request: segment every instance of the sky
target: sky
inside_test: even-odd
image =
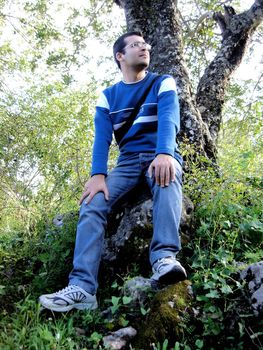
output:
[[[78,84],[84,85],[86,83],[89,72],[95,72],[96,77],[100,82],[106,75],[111,76],[115,76],[117,81],[121,76],[113,60],[113,59],[103,62],[102,57],[112,57],[112,47],[107,43],[93,38],[86,41],[87,45],[87,55],[89,58],[89,62],[79,69],[76,69],[72,72],[77,80]],[[262,66],[263,62],[262,57],[262,50],[258,48],[251,54],[248,49],[246,56],[240,66],[236,71],[233,76],[234,79],[239,79],[244,80],[254,78],[252,79],[257,79],[260,70],[262,73]],[[68,16],[66,8],[63,4],[68,3],[71,7],[76,7],[76,0],[56,0],[56,4],[61,4],[60,11],[51,14],[54,18],[57,27],[62,29]],[[111,16],[113,19],[113,26],[111,30],[113,34],[119,32],[121,25],[125,25],[124,11],[114,4]],[[25,49],[26,43],[24,39],[17,34],[16,36],[16,40],[13,44],[18,54]],[[10,0],[5,10],[14,16],[21,16],[21,7],[14,7],[13,2]],[[12,37],[15,28],[11,26],[7,26],[1,37],[2,42],[6,39]],[[239,12],[248,9],[255,2],[252,0],[242,0],[240,5]],[[11,82],[11,87],[15,88],[20,84],[24,85],[23,79],[17,76],[8,81]],[[178,1],[178,5],[183,15],[189,10],[186,3],[183,1]],[[78,10],[84,9],[87,5],[88,0],[78,0]],[[84,26],[87,19],[84,18],[78,23]],[[65,40],[65,48],[69,45]],[[102,63],[98,66],[98,61],[102,61]],[[49,50],[56,48],[51,46]]]
[[[115,75],[115,80],[121,79],[121,75],[113,59],[105,61],[98,66],[97,62],[103,57],[112,57],[112,49],[111,44],[93,38],[88,40],[87,41],[87,51],[90,59],[88,63],[80,69],[76,69],[73,72],[77,82],[76,86],[85,85],[87,82],[89,72],[95,72],[96,80],[103,80],[107,74],[107,76]],[[242,63],[233,75],[232,80],[236,80],[257,79],[263,71],[262,49],[258,48],[252,54],[248,51]],[[112,14],[113,20],[112,34],[117,33],[120,29],[121,25],[125,25],[125,19],[123,11],[117,6],[115,6]],[[16,93],[27,88],[28,82],[21,76],[12,76],[8,78],[8,83],[11,89]],[[68,13],[62,8],[62,11],[56,13],[54,17],[57,28],[63,28]],[[24,39],[16,34],[16,40],[13,44],[16,50],[17,54],[25,49],[26,44]],[[0,37],[2,43],[12,37],[14,37],[14,28],[9,25]],[[12,0],[9,1],[10,8],[5,8],[14,16],[21,16],[21,8],[14,8]],[[242,0],[240,11],[248,9],[253,4],[254,0]],[[66,2],[72,5],[72,7],[76,7],[76,0],[54,0],[58,3],[61,2],[62,4]],[[84,8],[88,0],[78,0],[77,4],[79,9]],[[98,83],[98,91],[103,88]],[[182,10],[186,11],[188,7],[184,7]],[[37,76],[35,76],[36,81],[37,83]]]

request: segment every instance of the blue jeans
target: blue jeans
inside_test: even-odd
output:
[[[95,195],[89,204],[82,203],[80,211],[80,215],[77,230],[75,249],[73,263],[73,269],[69,276],[69,284],[79,286],[91,294],[95,294],[98,286],[98,273],[104,241],[104,234],[107,222],[107,216],[113,206],[122,196],[126,194],[142,181],[146,180],[151,190],[153,197],[153,235],[150,247],[150,262],[152,266],[156,260],[169,256],[175,256],[181,247],[179,233],[179,228],[182,205],[182,169],[178,161],[174,159],[176,180],[165,187],[161,187],[156,185],[154,177],[150,178],[147,170],[154,158],[154,154],[148,153],[139,153],[119,160],[116,167],[112,170],[106,178],[106,182],[109,192],[109,201],[105,200],[104,193],[100,192]]]

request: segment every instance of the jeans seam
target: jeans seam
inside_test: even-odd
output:
[[[128,193],[138,186],[139,185],[141,181],[139,182],[135,185],[127,190],[128,191],[123,192],[121,196],[120,196],[116,199],[112,203],[110,206],[109,210],[111,210],[111,209],[115,204],[117,202]]]

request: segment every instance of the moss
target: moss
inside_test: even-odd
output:
[[[139,349],[150,349],[152,343],[158,344],[158,342],[162,343],[165,339],[169,339],[172,345],[183,336],[183,329],[184,317],[191,301],[191,297],[188,291],[188,286],[191,284],[188,280],[174,285],[172,285],[157,293],[153,299],[150,307],[150,311],[147,316],[145,321],[140,326],[138,330],[138,335],[133,344],[136,350]]]

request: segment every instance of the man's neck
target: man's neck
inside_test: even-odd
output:
[[[138,72],[134,71],[124,71],[122,72],[123,76],[123,81],[126,83],[133,83],[142,80],[146,75],[146,71],[144,70],[142,70]]]

